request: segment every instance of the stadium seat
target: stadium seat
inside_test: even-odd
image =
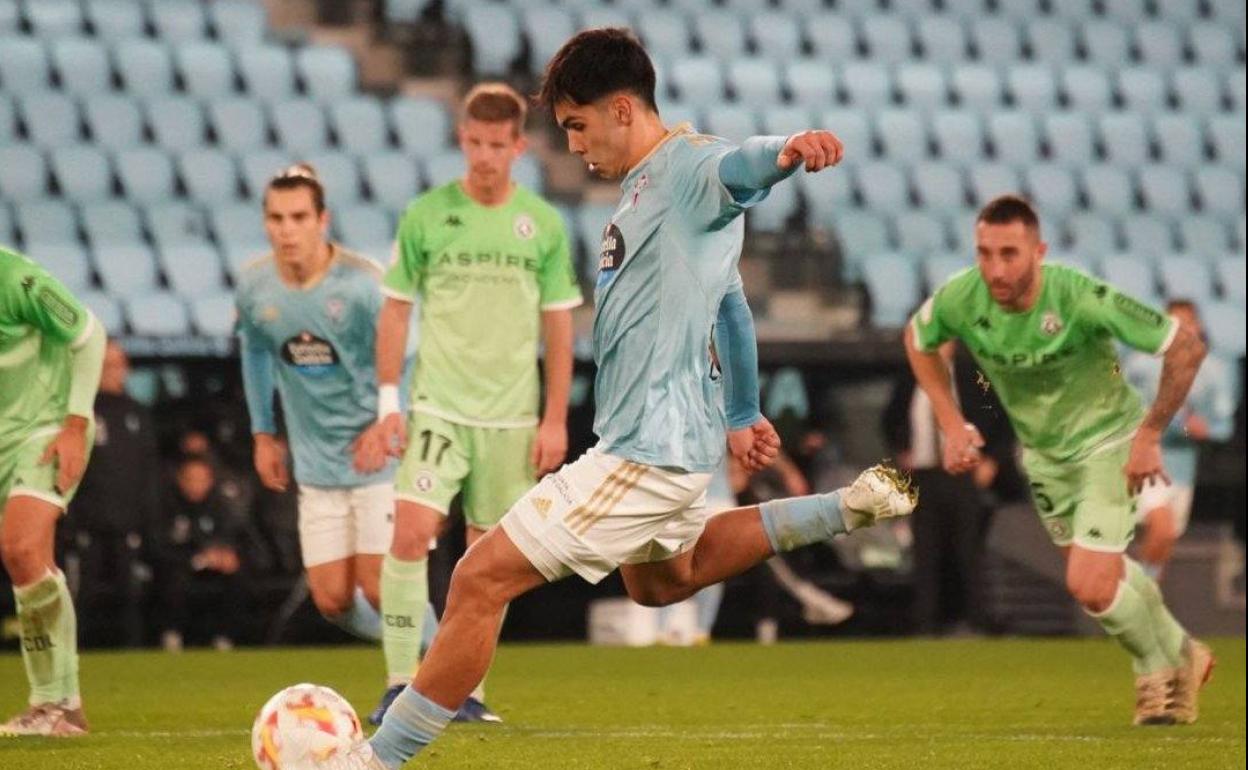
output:
[[[744,56],[746,51],[745,27],[742,18],[732,11],[718,11],[703,7],[690,19],[702,54],[714,57],[725,63]]]
[[[387,0],[384,6],[385,21],[403,24],[413,24],[417,22],[426,9],[433,5],[436,0]]]
[[[1224,221],[1214,216],[1188,214],[1177,219],[1179,237],[1183,250],[1189,253],[1208,258],[1220,255],[1232,247],[1231,232]]]
[[[925,122],[920,112],[909,110],[888,109],[880,112],[877,116],[875,122],[876,131],[880,141],[883,156],[895,161],[914,162],[925,160],[929,155],[929,139],[927,135]]]
[[[480,75],[505,75],[521,52],[521,40],[519,23],[512,9],[503,5],[475,3],[466,8],[463,20],[465,30],[471,43],[472,66],[474,72]]]
[[[50,41],[51,60],[57,72],[61,89],[71,94],[82,96],[101,93],[112,89],[112,73],[107,50],[102,43],[86,38],[69,37]]]
[[[857,37],[850,20],[843,16],[826,10],[808,18],[805,25],[805,31],[814,56],[825,62],[839,64],[856,57],[858,53]]]
[[[1158,294],[1153,272],[1153,263],[1136,255],[1124,254],[1111,254],[1101,259],[1100,272],[1105,281],[1130,296],[1147,303],[1157,305]]]
[[[893,100],[892,83],[889,70],[886,66],[867,62],[852,62],[840,69],[839,82],[850,104],[860,110],[874,111],[890,106]]]
[[[18,129],[15,108],[7,93],[0,92],[0,145],[8,144],[14,142],[18,133]]]
[[[1142,63],[1149,67],[1161,69],[1171,69],[1183,64],[1183,44],[1178,27],[1166,21],[1150,20],[1136,24],[1134,31],[1134,44]]]
[[[915,26],[915,39],[924,59],[929,62],[947,67],[961,63],[969,59],[967,35],[964,26],[959,22],[949,18],[938,16],[927,16],[918,21]]]
[[[528,153],[517,159],[512,168],[512,178],[518,184],[540,195],[545,192],[545,184],[543,168],[536,155]]]
[[[1043,12],[1041,0],[995,0],[995,12],[1015,21],[1023,21],[1033,18]]]
[[[915,109],[934,110],[941,109],[947,106],[949,99],[949,89],[944,70],[936,66],[928,64],[907,64],[898,67],[895,77],[895,83],[902,100],[907,106]]]
[[[1064,65],[1074,60],[1076,56],[1076,40],[1070,24],[1063,20],[1053,18],[1037,17],[1026,24],[1026,40],[1034,60],[1050,65]]]
[[[841,211],[835,218],[835,231],[848,261],[857,261],[869,255],[882,253],[893,249],[895,245],[887,221],[880,215],[870,212],[850,209]]]
[[[356,89],[357,77],[355,60],[345,48],[339,46],[323,45],[311,45],[298,48],[294,54],[294,64],[305,93],[311,98],[321,101],[328,101],[350,96]]]
[[[1080,253],[1092,255],[1114,251],[1120,248],[1118,233],[1114,222],[1099,214],[1087,212],[1079,212],[1070,217],[1066,224],[1067,237],[1073,249]]]
[[[963,175],[955,165],[942,162],[923,162],[913,165],[911,180],[920,206],[926,209],[933,210],[960,209],[966,205],[966,194]]]
[[[208,102],[207,109],[210,123],[214,131],[218,144],[234,152],[244,151],[257,148],[268,144],[269,127],[266,118],[259,102],[251,98],[241,97],[231,97]]]
[[[969,173],[970,188],[975,205],[982,206],[990,200],[1003,194],[1014,193],[1021,189],[1021,184],[1018,174],[1014,168],[1009,165],[997,163],[982,163],[970,168]]]
[[[271,121],[278,144],[293,155],[324,150],[329,143],[327,122],[322,105],[309,99],[292,99],[273,104],[270,113]]]
[[[185,97],[160,97],[149,102],[146,108],[148,124],[152,131],[156,144],[171,150],[184,149],[198,146],[204,143],[206,135],[206,122],[198,101]]]
[[[235,314],[234,296],[224,292],[218,292],[209,295],[197,297],[190,300],[190,308],[191,318],[198,333],[205,336],[226,337],[234,334]]]
[[[905,171],[898,164],[881,161],[875,161],[855,165],[854,171],[857,187],[867,208],[882,212],[894,212],[909,208],[909,186]]]
[[[971,42],[977,53],[978,60],[991,65],[1004,66],[1015,65],[1022,57],[1022,43],[1019,29],[1015,21],[995,16],[984,16],[972,20],[969,27]]]
[[[1212,165],[1200,168],[1195,173],[1195,189],[1204,211],[1220,215],[1227,219],[1244,213],[1244,183],[1242,175],[1227,168]]]
[[[748,107],[735,104],[726,104],[709,108],[705,114],[705,129],[707,133],[725,138],[735,143],[739,143],[750,137],[758,134],[758,127],[755,112]]]
[[[220,150],[208,148],[195,148],[180,152],[177,161],[177,168],[185,190],[193,201],[209,206],[234,201],[239,195],[239,182],[234,161],[230,154]]]
[[[18,242],[17,234],[12,219],[12,215],[7,204],[0,198],[0,243],[9,244],[14,244]]]
[[[406,151],[423,157],[445,149],[451,136],[452,128],[451,120],[443,103],[430,98],[416,97],[399,97],[391,100],[388,104],[390,122],[402,148]]]
[[[798,208],[798,188],[795,182],[790,181],[773,186],[766,199],[750,209],[747,215],[747,225],[754,231],[768,233],[780,233],[789,232],[788,223]]]
[[[925,257],[921,266],[924,282],[929,292],[933,292],[945,283],[955,274],[973,265],[973,256],[954,252],[936,252]]]
[[[75,99],[59,93],[49,91],[20,93],[16,97],[16,106],[26,128],[29,140],[38,145],[47,148],[75,144],[80,141],[80,119]]]
[[[172,47],[174,57],[185,91],[194,96],[201,98],[211,98],[229,96],[235,92],[235,73],[229,51],[225,46],[209,41],[188,41]],[[161,2],[156,6],[164,6]]]
[[[207,209],[209,224],[216,241],[223,249],[233,246],[244,245],[251,246],[267,243],[267,238],[263,224],[263,214],[256,205],[248,203],[234,203],[214,206]]]
[[[1010,96],[1016,108],[1028,111],[1038,116],[1050,112],[1058,106],[1058,91],[1057,80],[1051,67],[1047,65],[1029,65],[1010,68],[1007,81]]]
[[[371,200],[390,209],[401,210],[421,191],[422,187],[417,167],[410,156],[401,152],[381,152],[363,156],[362,163],[365,182],[370,190]]]
[[[185,303],[171,293],[154,291],[142,295],[128,298],[124,303],[129,326],[136,335],[145,336],[173,336],[186,335],[191,331]]]
[[[1041,211],[1051,216],[1063,218],[1076,209],[1079,204],[1079,195],[1078,186],[1073,174],[1069,168],[1061,164],[1031,164],[1024,168],[1024,188],[1031,201]]]
[[[949,246],[945,221],[942,217],[924,212],[911,210],[894,215],[893,225],[897,235],[898,246],[901,250],[918,254],[926,254],[946,250]]]
[[[32,259],[39,263],[71,291],[76,293],[89,288],[91,281],[90,265],[86,249],[75,239],[71,238],[54,238],[47,240],[38,240],[26,239],[24,253]]]
[[[1159,150],[1160,160],[1171,166],[1185,168],[1192,168],[1206,161],[1199,122],[1184,113],[1164,113],[1153,116],[1151,133]],[[1240,138],[1244,132],[1242,120],[1237,127]],[[1242,142],[1236,143],[1242,147]]]
[[[1095,18],[1086,20],[1080,24],[1081,46],[1087,60],[1111,70],[1129,59],[1130,43],[1128,32],[1124,26],[1116,21]]]
[[[966,255],[965,259],[972,260],[976,252],[975,225],[979,209],[975,207],[967,207],[959,210],[953,209],[946,213],[947,229],[951,235],[954,251],[959,255]]]
[[[1064,68],[1061,73],[1062,89],[1065,95],[1070,109],[1095,114],[1111,107],[1113,98],[1111,85],[1105,70],[1098,66],[1075,65]]]
[[[88,308],[101,324],[108,336],[119,336],[125,333],[124,317],[119,304],[115,298],[104,292],[87,289],[80,289],[75,292],[82,304]]]
[[[602,27],[628,27],[633,26],[628,13],[617,5],[600,5],[597,0],[593,0],[590,4],[578,9],[578,31],[588,29]]]
[[[529,45],[529,70],[540,72],[559,49],[563,43],[577,31],[573,11],[553,5],[539,4],[541,5],[528,5],[520,9],[521,26]]]
[[[1137,177],[1143,205],[1150,211],[1174,216],[1185,215],[1191,207],[1191,195],[1187,176],[1182,170],[1169,166],[1148,165],[1139,168]]]
[[[1045,261],[1050,264],[1056,264],[1076,269],[1086,274],[1091,275],[1095,274],[1091,264],[1075,253],[1055,250],[1051,250],[1046,256]]]
[[[768,58],[777,63],[786,61],[802,50],[802,34],[797,17],[789,13],[768,9],[749,16],[748,26],[749,32],[759,55]]]
[[[97,38],[112,40],[141,37],[145,34],[146,20],[143,5],[135,0],[84,0],[83,6],[86,20]]]
[[[288,48],[276,45],[257,45],[238,49],[235,53],[239,72],[245,91],[254,98],[266,101],[273,101],[291,97],[295,90],[295,72],[292,57]]]
[[[877,62],[892,65],[897,65],[911,61],[914,57],[913,48],[909,29],[905,21],[895,15],[875,14],[864,17],[861,21],[860,30],[861,38],[865,44],[868,58]]]
[[[1127,250],[1137,254],[1157,255],[1172,251],[1174,247],[1174,230],[1168,217],[1153,213],[1127,215],[1120,220],[1120,229],[1124,246]]]
[[[1246,159],[1244,138],[1245,132],[1245,123],[1244,112],[1232,115],[1217,115],[1210,118],[1208,125],[1208,136],[1218,162],[1222,165],[1244,172]]]
[[[985,113],[999,108],[1002,101],[1003,88],[1000,76],[994,68],[979,64],[965,64],[957,67],[953,70],[951,84],[956,103],[964,109],[976,110]]]
[[[1103,0],[1103,9],[1104,15],[1111,19],[1125,23],[1133,23],[1149,15],[1145,0]],[[1071,2],[1072,7],[1076,4]],[[1083,14],[1087,14],[1086,9]]]
[[[54,200],[36,200],[28,202],[19,202],[14,204],[14,220],[23,237],[23,243],[44,242],[76,241],[78,237],[78,224],[76,215],[70,204]]]
[[[86,204],[80,207],[80,217],[82,228],[87,240],[93,248],[98,249],[117,243],[126,244],[138,243],[143,240],[142,225],[138,212],[128,203],[117,201],[106,201]]]
[[[123,88],[132,94],[145,96],[172,91],[175,84],[173,59],[169,48],[161,42],[151,40],[126,38],[115,41],[112,51],[113,60]]]
[[[810,128],[814,125],[810,111],[807,107],[799,105],[778,105],[763,112],[762,118],[764,135],[788,136]],[[837,127],[829,126],[829,130],[838,131]],[[869,149],[862,151],[867,153]]]
[[[99,200],[111,196],[113,184],[112,175],[107,155],[100,149],[89,145],[70,145],[55,148],[50,153],[51,169],[63,196],[77,202],[87,202]]]
[[[1202,115],[1211,115],[1221,110],[1223,99],[1217,73],[1208,69],[1196,67],[1175,69],[1171,74],[1171,88],[1178,104],[1179,110]]]
[[[335,212],[335,230],[338,240],[348,248],[378,259],[383,259],[391,252],[391,245],[395,238],[395,229],[385,211],[373,206],[358,205],[345,207]]]
[[[354,153],[376,152],[387,148],[389,144],[389,136],[385,116],[380,102],[376,97],[361,95],[349,99],[336,101],[328,105],[331,123],[340,147]]]
[[[197,298],[220,292],[224,287],[224,283],[221,259],[216,249],[209,244],[200,242],[180,244],[167,250],[162,250],[158,255],[162,269],[172,289],[183,298]]]
[[[1132,212],[1135,207],[1134,192],[1129,175],[1125,170],[1117,166],[1102,164],[1095,164],[1083,169],[1082,176],[1083,188],[1092,209],[1103,214],[1124,215]]]
[[[1160,72],[1151,68],[1131,67],[1119,71],[1117,79],[1117,86],[1124,108],[1147,114],[1155,113],[1167,108],[1167,86]]]
[[[354,203],[359,200],[361,188],[360,173],[357,163],[352,156],[342,152],[323,152],[309,155],[306,160],[316,168],[318,176],[325,188],[327,204],[333,208]]]
[[[147,245],[140,243],[115,244],[103,249],[97,250],[95,254],[95,265],[104,288],[112,294],[119,297],[131,297],[155,290],[158,282],[157,268],[153,251]]]
[[[760,57],[747,56],[731,60],[726,67],[727,82],[737,102],[747,105],[753,109],[763,109],[781,101],[782,93],[779,68],[772,60]]]
[[[239,277],[247,265],[259,259],[271,254],[271,249],[265,241],[239,241],[225,244],[221,246],[221,255],[228,275],[237,283]]]
[[[1187,27],[1187,40],[1195,62],[1200,65],[1218,68],[1243,67],[1243,61],[1239,56],[1238,46],[1230,28],[1224,24],[1213,22],[1199,22]]]
[[[1098,131],[1100,144],[1105,153],[1107,161],[1125,167],[1131,167],[1150,162],[1150,144],[1146,120],[1143,115],[1132,112],[1114,112],[1102,114],[1098,120]]]
[[[214,0],[206,4],[207,16],[217,39],[228,42],[235,47],[253,46],[262,43],[267,25],[267,16],[264,4],[248,0]]]
[[[899,327],[904,325],[921,299],[918,273],[912,260],[904,256],[889,254],[879,254],[862,262],[863,279],[871,300],[871,316],[873,325],[887,327]]]
[[[0,0],[0,35],[6,35],[17,32],[21,24],[21,18],[20,9],[16,0]]]
[[[0,176],[0,202],[7,200],[18,201],[39,199],[48,192],[48,168],[44,156],[37,148],[27,144],[0,144],[0,169],[4,169]]]
[[[43,44],[37,39],[20,35],[0,35],[0,87],[11,93],[40,92],[49,87],[51,69]]]
[[[784,81],[794,103],[807,107],[821,108],[836,102],[836,89],[833,67],[827,62],[819,59],[799,58],[788,63],[784,70]]]
[[[690,29],[684,15],[665,8],[654,8],[636,16],[634,27],[653,59],[664,62],[671,62],[690,55],[692,50]]]
[[[144,208],[144,220],[154,243],[158,249],[165,250],[184,243],[206,242],[209,237],[209,230],[202,209],[184,201],[167,201],[152,204]]]
[[[1170,299],[1185,299],[1195,302],[1199,305],[1204,303],[1212,297],[1213,279],[1209,264],[1203,260],[1175,255],[1166,255],[1160,259],[1159,270],[1162,286],[1166,297]]]
[[[796,181],[805,203],[806,213],[806,224],[809,228],[817,230],[826,230],[832,227],[834,221],[853,200],[853,192],[850,175],[842,171],[830,173],[799,174]]]
[[[143,141],[143,120],[138,104],[128,97],[107,93],[88,96],[82,101],[83,114],[88,131],[94,144],[109,150],[123,149],[140,145]]]
[[[1242,302],[1209,302],[1199,310],[1213,351],[1229,359],[1236,360],[1245,355],[1245,310]]]
[[[985,154],[983,126],[977,114],[968,110],[937,112],[932,119],[932,136],[939,155],[944,160],[964,165],[980,162]]]
[[[681,102],[696,107],[705,107],[721,103],[724,97],[724,87],[722,70],[718,61],[707,57],[687,57],[674,62],[670,68],[671,83],[675,86]]]
[[[820,113],[816,121],[819,125],[827,127],[834,132],[842,142],[845,156],[853,163],[864,163],[874,156],[874,142],[869,122],[862,111],[854,109],[831,109]]]
[[[1040,155],[1040,141],[1035,120],[1030,113],[1018,110],[994,112],[988,116],[988,135],[991,142],[996,160],[1000,162],[1021,165],[1035,162]]]
[[[1220,259],[1216,264],[1216,271],[1219,284],[1227,301],[1237,302],[1242,306],[1246,300],[1246,275],[1245,271],[1246,263],[1243,256]]]
[[[1246,80],[1244,67],[1239,67],[1226,74],[1225,86],[1232,111],[1243,114],[1248,106],[1248,96],[1246,96]]]
[[[1052,113],[1044,117],[1044,136],[1049,155],[1053,161],[1065,164],[1073,168],[1083,166],[1092,162],[1096,156],[1092,127],[1086,113],[1078,111]]]
[[[206,37],[207,28],[204,4],[194,0],[160,0],[148,4],[149,17],[158,39],[180,46],[186,43],[198,42],[202,38]]]
[[[155,203],[168,200],[175,195],[175,176],[172,162],[163,150],[146,147],[121,150],[116,153],[114,167],[119,178],[126,197],[132,201],[144,203]]]
[[[81,35],[83,30],[83,18],[81,4],[76,0],[28,0],[23,4],[26,18],[34,35],[49,40]]]

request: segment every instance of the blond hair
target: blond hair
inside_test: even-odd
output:
[[[513,88],[502,82],[485,82],[475,86],[464,96],[461,121],[470,119],[493,123],[504,122],[514,122],[514,128],[517,135],[523,132],[527,113],[527,105],[524,98]]]

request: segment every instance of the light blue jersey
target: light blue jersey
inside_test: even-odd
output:
[[[276,432],[273,398],[274,387],[280,393],[287,434],[294,460],[294,476],[300,484],[329,487],[349,487],[387,482],[394,476],[393,462],[376,475],[362,476],[352,468],[351,442],[377,418],[377,389],[375,373],[376,324],[382,301],[380,286],[383,270],[379,264],[334,245],[332,261],[327,273],[316,285],[305,289],[291,287],[281,280],[273,256],[257,260],[244,268],[237,292],[238,325],[245,386],[253,433]]]
[[[1236,377],[1232,365],[1211,353],[1203,361],[1190,390],[1187,399],[1162,436],[1163,460],[1168,475],[1175,486],[1194,486],[1197,468],[1198,443],[1187,435],[1183,425],[1191,414],[1197,414],[1205,420],[1209,428],[1209,439],[1213,441],[1227,441],[1234,430],[1234,415],[1237,399]],[[1127,379],[1142,395],[1147,404],[1155,398],[1160,380],[1163,360],[1157,357],[1134,353],[1127,357],[1124,368]]]
[[[601,451],[639,463],[702,473],[716,470],[724,453],[726,424],[717,373],[712,363],[711,340],[717,312],[726,293],[741,288],[737,265],[743,241],[744,223],[739,214],[767,196],[764,189],[738,201],[720,180],[719,163],[735,146],[717,138],[695,133],[686,125],[673,130],[622,182],[623,198],[604,231],[597,282],[593,342],[597,368],[595,429]]]

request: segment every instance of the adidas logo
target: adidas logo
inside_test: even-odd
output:
[[[533,499],[532,502],[533,507],[542,518],[545,519],[549,513],[552,503],[551,499],[539,497]]]

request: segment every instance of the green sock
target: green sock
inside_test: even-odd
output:
[[[1147,602],[1126,580],[1119,582],[1117,594],[1109,607],[1101,613],[1089,612],[1100,624],[1108,634],[1114,637],[1132,656],[1134,670],[1137,675],[1152,673],[1170,666],[1170,660],[1161,648]]]
[[[1172,665],[1180,665],[1182,645],[1187,633],[1166,607],[1162,593],[1156,581],[1148,575],[1139,563],[1129,558],[1124,558],[1125,566],[1125,579],[1145,601],[1151,616],[1155,633],[1162,649]]]
[[[66,700],[76,702],[79,697],[77,634],[76,614],[63,572],[57,571],[30,585],[14,588],[22,649],[22,655],[31,689],[30,701],[31,705]]]
[[[427,563],[425,559],[405,561],[388,554],[384,557],[381,574],[381,608],[383,620],[382,644],[386,662],[388,681],[392,685],[410,682],[420,661],[422,633],[428,598]]]

